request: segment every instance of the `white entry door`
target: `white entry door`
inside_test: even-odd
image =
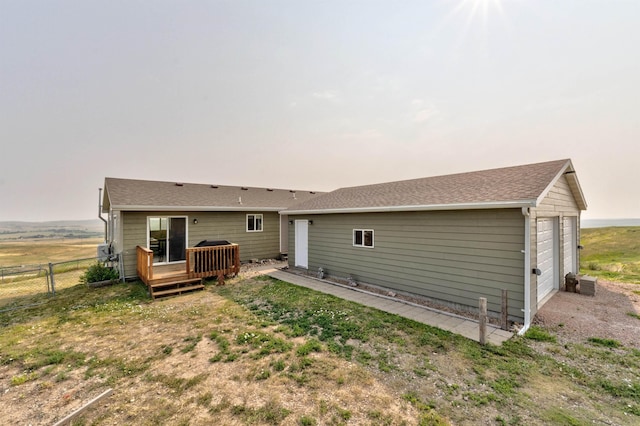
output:
[[[551,292],[556,285],[557,278],[557,260],[556,247],[557,235],[555,223],[555,219],[547,218],[537,220],[537,268],[542,272],[537,278],[537,302],[539,302]]]
[[[563,254],[564,264],[563,277],[570,272],[577,274],[578,272],[576,262],[577,258],[576,254],[577,246],[577,241],[576,236],[577,232],[576,227],[576,217],[565,217],[563,220]]]
[[[308,220],[295,220],[295,266],[307,269],[308,267]]]

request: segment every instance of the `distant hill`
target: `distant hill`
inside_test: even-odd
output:
[[[640,219],[635,219],[630,218],[626,219],[581,219],[581,228],[594,228],[611,227],[634,226],[640,226]]]
[[[90,238],[104,236],[104,223],[98,219],[91,219],[89,220],[49,221],[41,222],[7,221],[0,221],[0,240],[29,239],[52,238]]]

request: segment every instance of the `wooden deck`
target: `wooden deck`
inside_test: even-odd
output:
[[[186,248],[186,261],[167,265],[153,265],[153,251],[137,245],[137,273],[139,277],[147,286],[152,298],[174,295],[204,289],[203,279],[212,277],[216,277],[222,284],[226,275],[238,275],[240,268],[239,246],[235,244],[220,246]]]

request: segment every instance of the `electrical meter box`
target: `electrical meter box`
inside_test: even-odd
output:
[[[109,245],[107,244],[99,244],[97,248],[97,254],[98,260],[104,262],[108,260],[109,258]]]

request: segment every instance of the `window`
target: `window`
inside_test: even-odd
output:
[[[247,214],[246,228],[247,232],[262,232],[263,228],[263,214]]]
[[[353,229],[353,245],[360,247],[367,247],[374,248],[374,230],[358,229]]]

